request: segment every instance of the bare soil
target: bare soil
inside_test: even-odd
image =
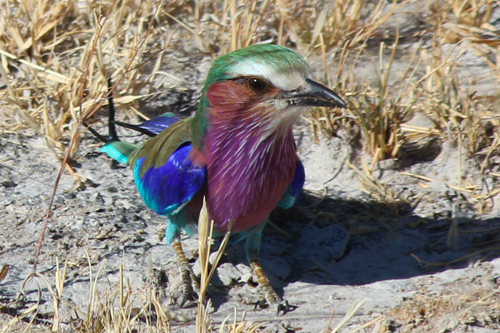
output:
[[[298,306],[296,310],[278,318],[274,308],[255,310],[253,305],[258,294],[245,259],[243,243],[230,244],[214,278],[210,296],[213,306],[213,321],[218,324],[236,308],[247,313],[246,318],[265,322],[266,331],[276,331],[280,325],[294,331],[317,332],[325,328],[334,309],[333,324],[336,324],[354,302],[364,300],[364,305],[347,327],[353,328],[378,317],[378,325],[400,333],[413,326],[420,332],[486,332],[482,328],[499,329],[497,281],[500,271],[500,261],[496,259],[497,250],[480,252],[497,237],[500,219],[490,216],[476,216],[472,209],[466,210],[458,225],[459,235],[456,250],[447,245],[451,211],[457,194],[441,183],[423,190],[415,180],[401,182],[401,191],[424,194],[418,205],[401,202],[390,205],[375,202],[359,191],[354,172],[341,164],[343,144],[340,138],[314,144],[306,126],[297,126],[296,133],[300,139],[299,151],[308,173],[306,186],[297,206],[289,210],[277,210],[272,217],[273,226],[268,226],[263,237],[262,256],[263,267],[274,285],[289,303]],[[104,288],[118,282],[119,265],[123,265],[125,278],[133,289],[139,291],[152,286],[159,288],[165,307],[172,308],[172,316],[181,322],[172,322],[172,330],[191,331],[194,309],[177,309],[174,303],[179,294],[179,280],[174,253],[164,243],[163,234],[165,221],[147,210],[136,192],[129,170],[113,163],[97,152],[96,139],[86,136],[80,161],[71,166],[88,179],[86,185],[74,189],[72,176],[65,175],[61,182],[42,251],[38,270],[53,284],[56,258],[61,262],[68,261],[67,276],[63,297],[77,307],[86,307],[89,295],[89,260],[95,275],[101,269],[99,282]],[[0,297],[3,320],[20,313],[38,300],[38,286],[32,282],[27,284],[24,295],[20,294],[22,282],[31,271],[34,252],[58,166],[40,138],[9,134],[1,137],[3,164],[0,169],[1,227],[0,263],[11,266],[8,275],[1,284]],[[434,161],[417,164],[413,167],[432,169],[449,174],[450,155],[457,155],[456,148],[446,146]],[[43,325],[53,312],[53,303],[47,289],[42,286],[41,304],[36,322]],[[185,239],[186,252],[193,263],[197,258],[197,240]],[[450,304],[433,304],[436,299],[451,297]],[[69,306],[62,305],[67,318],[71,317]]]

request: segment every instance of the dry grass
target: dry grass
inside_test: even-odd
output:
[[[196,321],[197,325],[197,333],[204,333],[209,332],[210,326],[210,318],[205,300],[206,292],[211,278],[214,273],[228,243],[230,234],[230,223],[228,230],[225,235],[217,252],[214,264],[209,271],[209,261],[210,257],[213,231],[213,227],[214,223],[209,218],[205,200],[204,200],[202,209],[200,213],[198,228],[200,265],[201,273],[201,279],[198,305],[198,309]]]
[[[52,324],[50,330],[56,332],[98,333],[103,332],[169,332],[171,320],[186,321],[183,317],[167,311],[163,307],[157,297],[157,291],[150,285],[143,290],[136,290],[125,280],[121,265],[118,283],[111,283],[106,275],[106,266],[103,262],[95,273],[89,256],[87,256],[89,267],[89,279],[90,287],[86,306],[68,301],[64,295],[64,286],[68,283],[66,273],[67,263],[61,268],[57,262],[54,281],[39,273],[33,273],[27,276],[23,284],[23,291],[28,283],[34,283],[38,286],[40,303],[45,288],[53,301],[53,314],[51,320]],[[39,303],[36,303],[4,325],[1,332],[9,332],[19,327],[22,320],[30,319],[25,331],[31,330],[31,325],[37,321]]]
[[[75,159],[81,137],[80,120],[88,118],[104,100],[106,76],[111,76],[118,87],[115,91],[117,104],[136,111],[137,102],[158,73],[165,52],[187,40],[202,52],[216,56],[253,43],[271,40],[282,45],[295,45],[301,52],[322,57],[324,80],[348,97],[349,111],[355,118],[355,122],[345,113],[339,115],[338,110],[312,110],[310,119],[315,133],[322,132],[329,136],[335,135],[339,128],[357,126],[362,134],[362,145],[375,161],[402,156],[399,151],[405,143],[428,136],[462,141],[471,155],[491,147],[493,142],[485,124],[498,128],[498,118],[495,114],[494,96],[480,96],[474,92],[474,82],[465,82],[460,76],[460,55],[472,48],[490,67],[492,76],[499,77],[497,66],[491,59],[498,56],[495,29],[488,24],[494,1],[436,1],[431,4],[424,28],[418,35],[429,33],[431,45],[417,48],[410,60],[406,71],[394,73],[392,67],[400,43],[398,33],[390,33],[392,42],[379,44],[379,63],[372,63],[378,74],[377,82],[359,81],[356,68],[369,43],[387,33],[381,26],[397,11],[411,1],[389,4],[383,0],[368,3],[358,0],[328,2],[318,7],[314,2],[281,0],[276,2],[264,1],[239,2],[235,1],[197,2],[191,7],[187,2],[176,1],[163,6],[151,1],[144,1],[139,5],[110,2],[78,7],[76,1],[45,3],[40,9],[36,1],[27,1],[17,10],[6,4],[0,12],[3,23],[0,47],[2,54],[2,77],[7,78],[4,96],[4,129],[11,131],[26,125],[45,137],[48,145],[61,160],[66,151],[68,139],[73,138],[68,160]],[[417,111],[426,113],[436,125],[432,128],[414,128],[403,123]],[[333,55],[338,61],[337,72],[333,74],[328,64]],[[398,82],[390,81],[390,75],[400,75]],[[416,69],[424,67],[425,75],[417,75]],[[456,45],[451,51],[443,50],[451,43]]]
[[[340,56],[336,82],[348,98],[349,109],[357,118],[357,123],[363,134],[363,147],[377,160],[398,157],[400,148],[408,141],[426,136],[436,136],[457,141],[459,136],[463,138],[467,148],[471,155],[491,145],[491,140],[485,131],[487,122],[495,128],[499,126],[495,103],[499,93],[499,68],[491,59],[496,59],[500,56],[497,39],[498,33],[494,28],[486,23],[490,18],[494,1],[432,1],[426,21],[427,25],[416,35],[420,40],[413,43],[415,51],[409,56],[407,67],[394,73],[392,68],[397,52],[401,50],[398,30],[393,33],[391,45],[387,46],[384,41],[379,44],[378,64],[372,62],[378,77],[370,82],[359,80],[355,73],[362,52],[366,52],[367,39],[361,45],[362,49],[344,48]],[[479,95],[476,91],[475,82],[468,78],[462,78],[464,68],[462,63],[465,52],[473,51],[489,68],[490,72],[484,75],[496,79],[496,86],[492,87],[488,95]],[[403,123],[416,112],[425,112],[436,125],[432,128],[414,128]],[[325,116],[320,123],[321,128],[330,129],[335,126]],[[454,28],[460,26],[460,33],[452,33]],[[399,76],[398,80],[389,80],[391,75]],[[425,73],[417,73],[422,67]],[[430,38],[420,38],[427,34]]]
[[[75,1],[56,1],[39,5],[37,1],[27,0],[18,8],[12,3],[3,3],[0,12],[1,32],[0,45],[2,64],[0,70],[6,85],[3,96],[4,130],[19,132],[25,125],[46,138],[48,146],[60,160],[66,152],[67,140],[73,138],[74,144],[70,146],[69,160],[75,159],[81,137],[79,123],[94,113],[106,93],[106,78],[110,76],[117,85],[115,103],[132,109],[142,90],[149,85],[159,69],[165,52],[186,39],[202,52],[216,56],[253,43],[272,40],[282,45],[298,45],[302,52],[324,52],[333,48],[347,52],[365,42],[377,27],[389,17],[391,12],[381,14],[387,2],[381,0],[370,13],[366,13],[363,0],[336,1],[334,6],[327,4],[318,9],[314,2],[262,1],[240,2],[234,1],[196,2],[192,8],[187,2],[175,1],[163,6],[153,1],[142,1],[138,4],[106,1],[99,4],[90,3],[86,6]]]
[[[104,99],[106,78],[110,76],[117,85],[115,104],[137,111],[137,102],[158,73],[165,52],[184,43],[193,44],[200,52],[216,56],[256,42],[269,41],[298,48],[303,53],[322,56],[324,80],[347,97],[350,112],[356,120],[337,110],[312,110],[310,119],[315,133],[322,132],[329,136],[334,135],[339,128],[357,126],[362,134],[362,145],[376,161],[400,156],[400,148],[410,141],[427,136],[456,140],[460,137],[468,151],[473,154],[492,146],[491,134],[485,132],[486,124],[498,128],[498,118],[495,114],[494,96],[480,96],[474,92],[474,82],[465,82],[460,76],[460,55],[470,48],[490,66],[492,76],[499,78],[498,67],[491,59],[498,57],[495,29],[487,24],[495,1],[434,1],[430,6],[424,29],[418,36],[429,34],[431,45],[417,48],[409,61],[407,71],[394,73],[392,65],[401,44],[398,33],[387,33],[381,25],[411,0],[390,4],[383,0],[368,3],[358,0],[328,2],[320,6],[311,1],[225,1],[188,3],[180,0],[162,6],[152,0],[139,3],[105,2],[83,6],[75,1],[57,1],[39,6],[37,1],[23,1],[18,10],[6,2],[0,11],[1,31],[0,45],[2,64],[0,69],[6,85],[3,96],[4,130],[18,132],[27,126],[46,138],[48,146],[60,160],[68,147],[67,140],[72,139],[68,160],[75,159],[81,138],[80,122],[93,114]],[[372,63],[379,77],[375,82],[360,81],[356,67],[371,42],[386,34],[394,41],[379,43],[378,63]],[[436,125],[432,128],[414,128],[403,123],[417,111],[425,112]],[[333,56],[339,63],[335,74],[328,64]],[[400,75],[397,83],[389,79],[391,75]],[[450,51],[444,50],[449,43],[457,45]],[[416,68],[425,68],[425,73],[417,75]]]
[[[371,157],[368,166],[361,158],[351,167],[359,176],[362,190],[378,201],[389,203],[403,201],[394,193],[390,184],[381,182],[376,171],[378,162],[387,159],[397,159],[404,162],[406,151],[424,148],[430,142],[448,142],[467,154],[462,158],[474,158],[481,167],[481,173],[487,175],[491,157],[498,154],[500,116],[498,112],[500,92],[499,77],[500,69],[496,63],[500,56],[498,38],[499,32],[489,24],[493,8],[498,5],[493,1],[430,1],[429,10],[422,19],[424,23],[421,29],[410,35],[400,36],[399,31],[384,30],[382,26],[377,26],[375,34],[369,34],[354,47],[350,43],[337,52],[323,53],[323,62],[335,56],[339,63],[336,73],[332,75],[325,65],[326,81],[332,80],[349,104],[348,114],[333,110],[313,110],[309,119],[315,134],[321,132],[328,136],[336,136],[339,130],[347,129],[351,133],[360,132],[360,144]],[[468,193],[469,202],[473,203],[479,213],[487,212],[491,207],[489,199],[499,193],[495,188],[484,188],[482,179],[470,180],[459,176],[451,186],[460,193]],[[463,63],[471,59],[482,62],[487,70],[478,78],[471,74]],[[413,116],[420,113],[425,115],[432,122],[431,126],[422,127],[407,123]],[[367,79],[356,70],[368,61],[372,63],[374,78]],[[389,41],[379,40],[378,55],[369,47],[380,34],[391,37]],[[491,86],[487,90],[479,86],[479,81],[489,79]],[[397,11],[396,6],[384,8],[385,12]],[[407,65],[402,67],[399,59],[404,56]],[[413,39],[410,43],[401,41],[402,38]],[[457,162],[460,168],[464,161],[460,158]],[[355,116],[354,122],[349,114]],[[386,21],[379,20],[380,25]]]
[[[457,286],[449,286],[448,290],[437,295],[429,292],[424,289],[419,290],[413,297],[404,301],[402,305],[392,310],[390,314],[394,321],[393,326],[398,327],[400,332],[418,332],[453,331],[461,324],[497,328],[500,315],[499,303],[500,299],[498,291],[494,288],[473,284],[469,281],[460,281]]]
[[[168,48],[172,32],[148,29],[156,21],[159,9],[153,1],[144,1],[139,7],[131,4],[118,6],[113,2],[84,6],[76,1],[59,1],[49,2],[25,1],[18,7],[12,3],[4,3],[0,12],[1,28],[0,48],[2,52],[2,65],[0,69],[6,88],[3,96],[4,128],[15,132],[20,130],[20,126],[28,125],[32,130],[46,138],[47,145],[61,160],[69,147],[69,160],[74,159],[81,137],[79,124],[94,112],[106,91],[106,78],[111,77],[120,84],[119,97],[115,101],[118,105],[129,104],[137,98],[138,78],[143,68],[142,63],[147,55],[145,47],[150,46],[155,39],[155,50],[158,54]],[[62,142],[73,139],[74,144],[70,147]]]

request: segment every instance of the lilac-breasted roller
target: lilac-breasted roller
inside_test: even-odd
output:
[[[246,255],[268,302],[276,303],[281,301],[265,276],[259,263],[259,250],[262,231],[271,212],[277,206],[288,208],[294,204],[303,186],[305,175],[303,166],[297,155],[292,130],[293,123],[307,108],[316,106],[345,108],[346,104],[335,92],[308,78],[309,70],[307,64],[303,58],[290,49],[274,45],[252,45],[217,58],[210,69],[204,85],[199,106],[194,116],[181,120],[169,115],[159,116],[136,127],[153,136],[143,144],[138,146],[119,140],[114,129],[114,122],[110,121],[110,140],[101,150],[112,158],[129,165],[133,172],[137,188],[146,205],[160,215],[167,216],[166,239],[177,255],[183,282],[183,301],[193,298],[190,269],[180,244],[180,233],[182,229],[191,235],[196,233],[199,214],[205,197],[210,220],[214,220],[214,228],[217,235],[223,235],[230,224],[232,234],[239,234],[241,239],[246,238]]]

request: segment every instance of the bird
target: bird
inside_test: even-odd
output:
[[[254,44],[218,57],[214,61],[205,80],[199,104],[194,116],[182,119],[168,113],[137,125],[127,125],[114,120],[115,113],[110,96],[109,135],[100,151],[131,168],[137,189],[147,207],[167,219],[166,240],[176,255],[183,284],[181,306],[195,299],[193,275],[181,245],[181,229],[191,236],[196,234],[200,211],[205,199],[210,221],[214,223],[215,236],[224,235],[228,230],[240,240],[246,239],[245,252],[265,301],[270,304],[282,304],[282,300],[270,284],[260,265],[259,256],[262,233],[270,214],[275,207],[289,208],[296,202],[305,180],[305,170],[297,154],[292,125],[310,107],[347,108],[346,102],[332,90],[310,78],[310,69],[304,58],[291,49],[273,44]],[[144,143],[137,145],[120,140],[115,129],[116,124],[130,127],[150,136]]]

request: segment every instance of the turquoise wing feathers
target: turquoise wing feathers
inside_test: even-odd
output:
[[[293,181],[290,184],[285,191],[282,197],[278,203],[278,206],[286,209],[292,207],[296,201],[303,187],[305,180],[305,171],[303,165],[300,160],[297,159],[296,163],[296,167]]]
[[[111,141],[107,143],[101,148],[100,147],[100,152],[105,153],[109,157],[123,164],[127,164],[128,160],[131,155],[139,146],[123,141]]]
[[[133,167],[134,173],[135,183],[146,205],[160,215],[176,214],[200,189],[205,181],[206,175],[206,171],[204,167],[194,166],[188,156],[191,149],[191,144],[187,144],[177,149],[168,159],[163,165],[157,167],[151,166],[141,175],[141,168],[145,157],[137,159]]]
[[[192,164],[188,156],[191,149],[191,142],[183,140],[171,140],[180,142],[179,147],[174,147],[173,152],[168,156],[163,157],[153,151],[156,145],[152,142],[139,146],[123,141],[109,141],[99,150],[121,163],[130,165],[133,170],[136,185],[142,198],[147,206],[160,215],[169,215],[176,214],[199,191],[205,181],[206,171],[204,167],[198,167]],[[167,113],[138,125],[132,125],[128,124],[125,126],[155,137],[149,140],[164,142],[174,135],[176,130],[183,130],[182,123],[177,123],[179,119],[171,113]],[[143,165],[147,157],[143,155],[149,156],[154,161]],[[176,126],[169,129],[175,122]],[[124,123],[114,122],[121,125]]]

